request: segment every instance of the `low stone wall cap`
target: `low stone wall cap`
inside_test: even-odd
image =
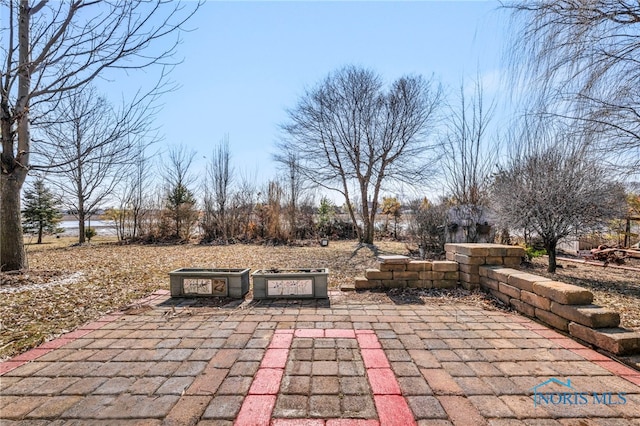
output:
[[[400,255],[382,255],[377,257],[377,260],[382,263],[401,264],[409,263],[411,260],[409,257]]]

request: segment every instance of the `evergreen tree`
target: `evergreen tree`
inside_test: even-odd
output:
[[[328,236],[331,231],[331,224],[335,215],[335,207],[331,200],[325,197],[322,197],[318,211],[318,220],[317,227],[319,231],[321,236],[325,237]]]
[[[168,215],[175,227],[175,238],[187,240],[190,236],[192,227],[198,218],[198,212],[196,208],[196,201],[194,195],[187,187],[182,184],[178,184],[169,190],[166,201],[166,207],[168,211]]]
[[[37,244],[42,244],[42,238],[45,233],[50,234],[60,233],[62,230],[57,226],[60,221],[62,216],[58,209],[59,205],[59,201],[50,190],[46,188],[42,179],[37,179],[32,186],[25,191],[24,200],[25,207],[22,211],[23,217],[23,230],[27,233],[37,233],[38,237]]]

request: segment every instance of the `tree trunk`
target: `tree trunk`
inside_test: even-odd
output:
[[[28,172],[30,150],[29,96],[31,77],[31,72],[29,60],[30,48],[30,10],[28,2],[20,2],[18,31],[19,55],[18,82],[18,100],[13,112],[9,106],[7,93],[2,95],[0,136],[2,141],[2,150],[0,162],[0,236],[0,270],[10,271],[28,268],[22,231],[20,197],[22,187]],[[16,141],[19,149],[14,150]],[[16,127],[15,133],[13,127],[15,121]]]
[[[398,219],[396,218],[394,218],[394,239],[398,240],[397,231]]]
[[[86,239],[85,234],[85,218],[86,220],[84,208],[83,210],[82,206],[78,211],[78,220],[79,244],[81,244],[85,243]]]
[[[548,263],[548,267],[547,271],[550,273],[555,273],[557,268],[556,251],[557,241],[553,240],[549,241],[544,241],[545,248],[547,251],[549,261]]]
[[[37,244],[41,244],[43,235],[44,225],[42,221],[39,221],[38,226],[38,235]]]
[[[630,242],[631,234],[630,236],[631,230],[631,221],[629,217],[627,217],[626,220],[625,228],[624,247],[629,249],[631,240]]]
[[[0,173],[0,270],[9,271],[24,269],[28,269],[26,254],[24,250],[24,245],[21,221],[21,215],[20,196],[22,184],[27,171],[21,172],[17,170],[10,174]]]

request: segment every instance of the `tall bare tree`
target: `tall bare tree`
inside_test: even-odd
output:
[[[490,183],[490,176],[496,166],[497,156],[497,143],[491,140],[488,132],[494,109],[494,104],[486,102],[481,81],[479,79],[474,83],[472,96],[466,96],[464,83],[460,86],[459,103],[450,103],[445,120],[446,128],[443,138],[441,164],[448,192],[455,206],[453,212],[462,222],[466,223],[466,236],[468,242],[476,242],[478,237],[476,226],[484,215],[488,200],[488,191]]]
[[[631,172],[636,174],[640,166],[640,93],[637,88],[640,84],[640,32],[640,2],[633,0],[519,0],[505,3],[505,7],[512,12],[514,31],[512,32],[514,41],[509,50],[514,72],[514,87],[531,88],[525,95],[534,99],[541,97],[545,105],[544,112],[573,120],[583,139],[591,139],[594,148],[607,155],[603,157],[614,161],[618,167],[625,164]],[[548,110],[548,105],[555,105],[553,110]]]
[[[126,171],[136,160],[136,151],[139,140],[150,127],[147,104],[127,105],[120,111],[116,111],[105,98],[100,96],[92,86],[67,92],[58,104],[54,118],[43,131],[45,138],[39,145],[43,152],[35,152],[36,156],[47,158],[43,165],[34,165],[32,169],[44,169],[54,176],[51,180],[60,190],[69,209],[73,211],[78,220],[79,234],[79,243],[85,243],[85,222],[103,201],[113,193],[115,188],[126,178]]]
[[[299,165],[301,160],[300,154],[292,152],[285,152],[274,155],[274,159],[279,165],[285,175],[283,179],[286,183],[285,188],[289,201],[287,206],[290,234],[291,238],[295,239],[298,238],[298,228],[297,219],[300,201],[304,188],[303,178]]]
[[[556,249],[558,241],[568,236],[588,233],[621,214],[624,204],[624,187],[611,179],[606,168],[589,154],[583,145],[571,139],[572,135],[562,134],[560,129],[535,129],[527,128],[513,144],[514,148],[509,162],[496,173],[492,191],[492,200],[501,223],[513,229],[533,231],[541,238],[549,256],[548,272],[556,272]]]
[[[447,186],[450,194],[456,203],[463,205],[481,205],[485,203],[487,195],[488,179],[496,162],[496,151],[487,133],[494,109],[494,104],[486,105],[482,83],[478,81],[474,85],[473,93],[470,97],[466,95],[464,85],[460,86],[459,104],[454,103],[449,106],[449,111],[445,119],[446,129],[444,136],[442,163]]]
[[[230,201],[228,220],[230,231],[230,235],[234,238],[238,238],[245,241],[249,239],[250,230],[255,208],[259,194],[256,188],[256,183],[257,179],[255,174],[240,171],[238,180],[233,191]]]
[[[429,155],[433,151],[429,145],[428,136],[441,100],[441,90],[431,82],[419,76],[405,76],[396,80],[386,89],[380,76],[369,70],[352,66],[348,66],[330,74],[318,85],[305,93],[293,109],[288,110],[289,121],[282,127],[287,136],[278,146],[281,152],[294,152],[300,155],[299,169],[304,178],[322,187],[342,194],[352,222],[357,229],[360,243],[372,244],[374,237],[374,224],[383,183],[395,180],[417,183],[433,163]],[[355,201],[358,197],[361,201],[360,212],[356,211]],[[359,218],[362,222],[362,230],[358,227]]]
[[[106,212],[106,216],[113,222],[119,239],[131,238],[135,239],[141,236],[142,226],[144,217],[150,213],[149,204],[153,191],[148,188],[153,176],[153,170],[151,166],[152,157],[147,154],[148,143],[141,138],[132,150],[132,164],[122,164],[119,171],[124,175],[122,183],[112,196],[118,205]]]
[[[229,148],[229,140],[227,135],[214,149],[211,160],[208,165],[204,185],[204,215],[202,224],[204,233],[204,240],[213,240],[219,238],[227,244],[229,237],[228,209],[229,207],[234,173],[230,163],[231,156]]]
[[[0,163],[0,270],[15,270],[27,266],[20,222],[20,193],[31,165],[30,155],[34,149],[31,136],[31,123],[36,123],[39,116],[46,116],[59,97],[69,91],[81,87],[109,70],[129,70],[169,66],[176,47],[181,28],[198,7],[198,3],[183,4],[178,2],[131,0],[102,1],[96,0],[75,0],[60,2],[17,0],[3,0],[0,5],[3,22],[0,39],[0,135],[2,146]]]

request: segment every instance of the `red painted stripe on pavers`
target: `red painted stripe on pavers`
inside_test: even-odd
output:
[[[286,334],[280,333],[278,334],[274,334],[270,343],[269,349],[289,349],[291,345],[293,338],[293,334]]]
[[[164,289],[160,289],[153,292],[155,293],[152,294],[167,295],[171,292],[168,290]]]
[[[320,419],[273,419],[270,426],[325,426],[325,421]]]
[[[637,371],[628,367],[617,362],[612,360],[606,361],[592,361],[596,364],[619,376],[626,375],[637,375],[638,373]]]
[[[296,329],[295,332],[295,337],[306,338],[320,338],[324,337],[324,329]]]
[[[0,363],[0,375],[6,374],[8,372],[13,370],[26,363],[28,361],[20,361],[11,360]]]
[[[623,375],[621,377],[639,386],[640,386],[640,375]]]
[[[89,323],[82,326],[77,330],[87,330],[91,331],[96,330],[103,327],[108,323],[100,321],[99,321],[96,321]]]
[[[109,323],[119,319],[122,315],[124,313],[118,312],[108,315],[104,316],[99,319],[98,318],[98,322]]]
[[[403,426],[416,425],[416,423],[412,413],[404,397],[397,395],[374,395],[374,400],[380,420],[380,425],[389,426]]]
[[[571,353],[572,352],[580,356],[589,361],[611,361],[610,358],[594,350],[587,348],[581,348],[579,349],[571,349]]]
[[[438,400],[448,415],[450,419],[455,426],[479,426],[487,424],[486,420],[466,397],[458,396],[437,396]]]
[[[43,349],[56,349],[61,347],[71,342],[76,339],[60,338],[58,338],[44,343],[38,346],[38,348]]]
[[[380,342],[375,334],[358,334],[356,338],[357,338],[359,345],[361,349],[381,349]]]
[[[276,395],[248,395],[245,398],[235,422],[234,423],[235,426],[269,426],[272,412],[276,402]]]
[[[380,422],[378,420],[368,419],[328,419],[326,422],[326,426],[379,426]]]
[[[289,349],[267,349],[261,363],[260,368],[285,368],[288,356]]]
[[[31,361],[40,357],[54,350],[53,349],[47,348],[34,348],[13,358],[12,361]]]
[[[356,338],[356,335],[354,330],[350,329],[326,329],[325,332],[325,337],[330,338]]]
[[[257,372],[254,378],[249,391],[249,394],[254,395],[275,395],[279,392],[280,385],[284,372],[282,369],[278,369],[260,368]]]
[[[391,369],[387,367],[387,369],[367,369],[367,375],[374,395],[400,395],[401,391],[395,375]]]
[[[355,330],[355,332],[357,335],[366,334],[375,334],[373,330],[367,329],[359,329]]]
[[[92,332],[94,330],[86,329],[78,329],[74,331],[63,335],[63,338],[66,339],[75,340],[84,336]]]
[[[361,354],[366,368],[370,369],[377,368],[390,368],[390,365],[386,356],[386,355],[382,349],[361,349]]]
[[[295,330],[293,329],[277,329],[275,332],[275,334],[293,334]]]

